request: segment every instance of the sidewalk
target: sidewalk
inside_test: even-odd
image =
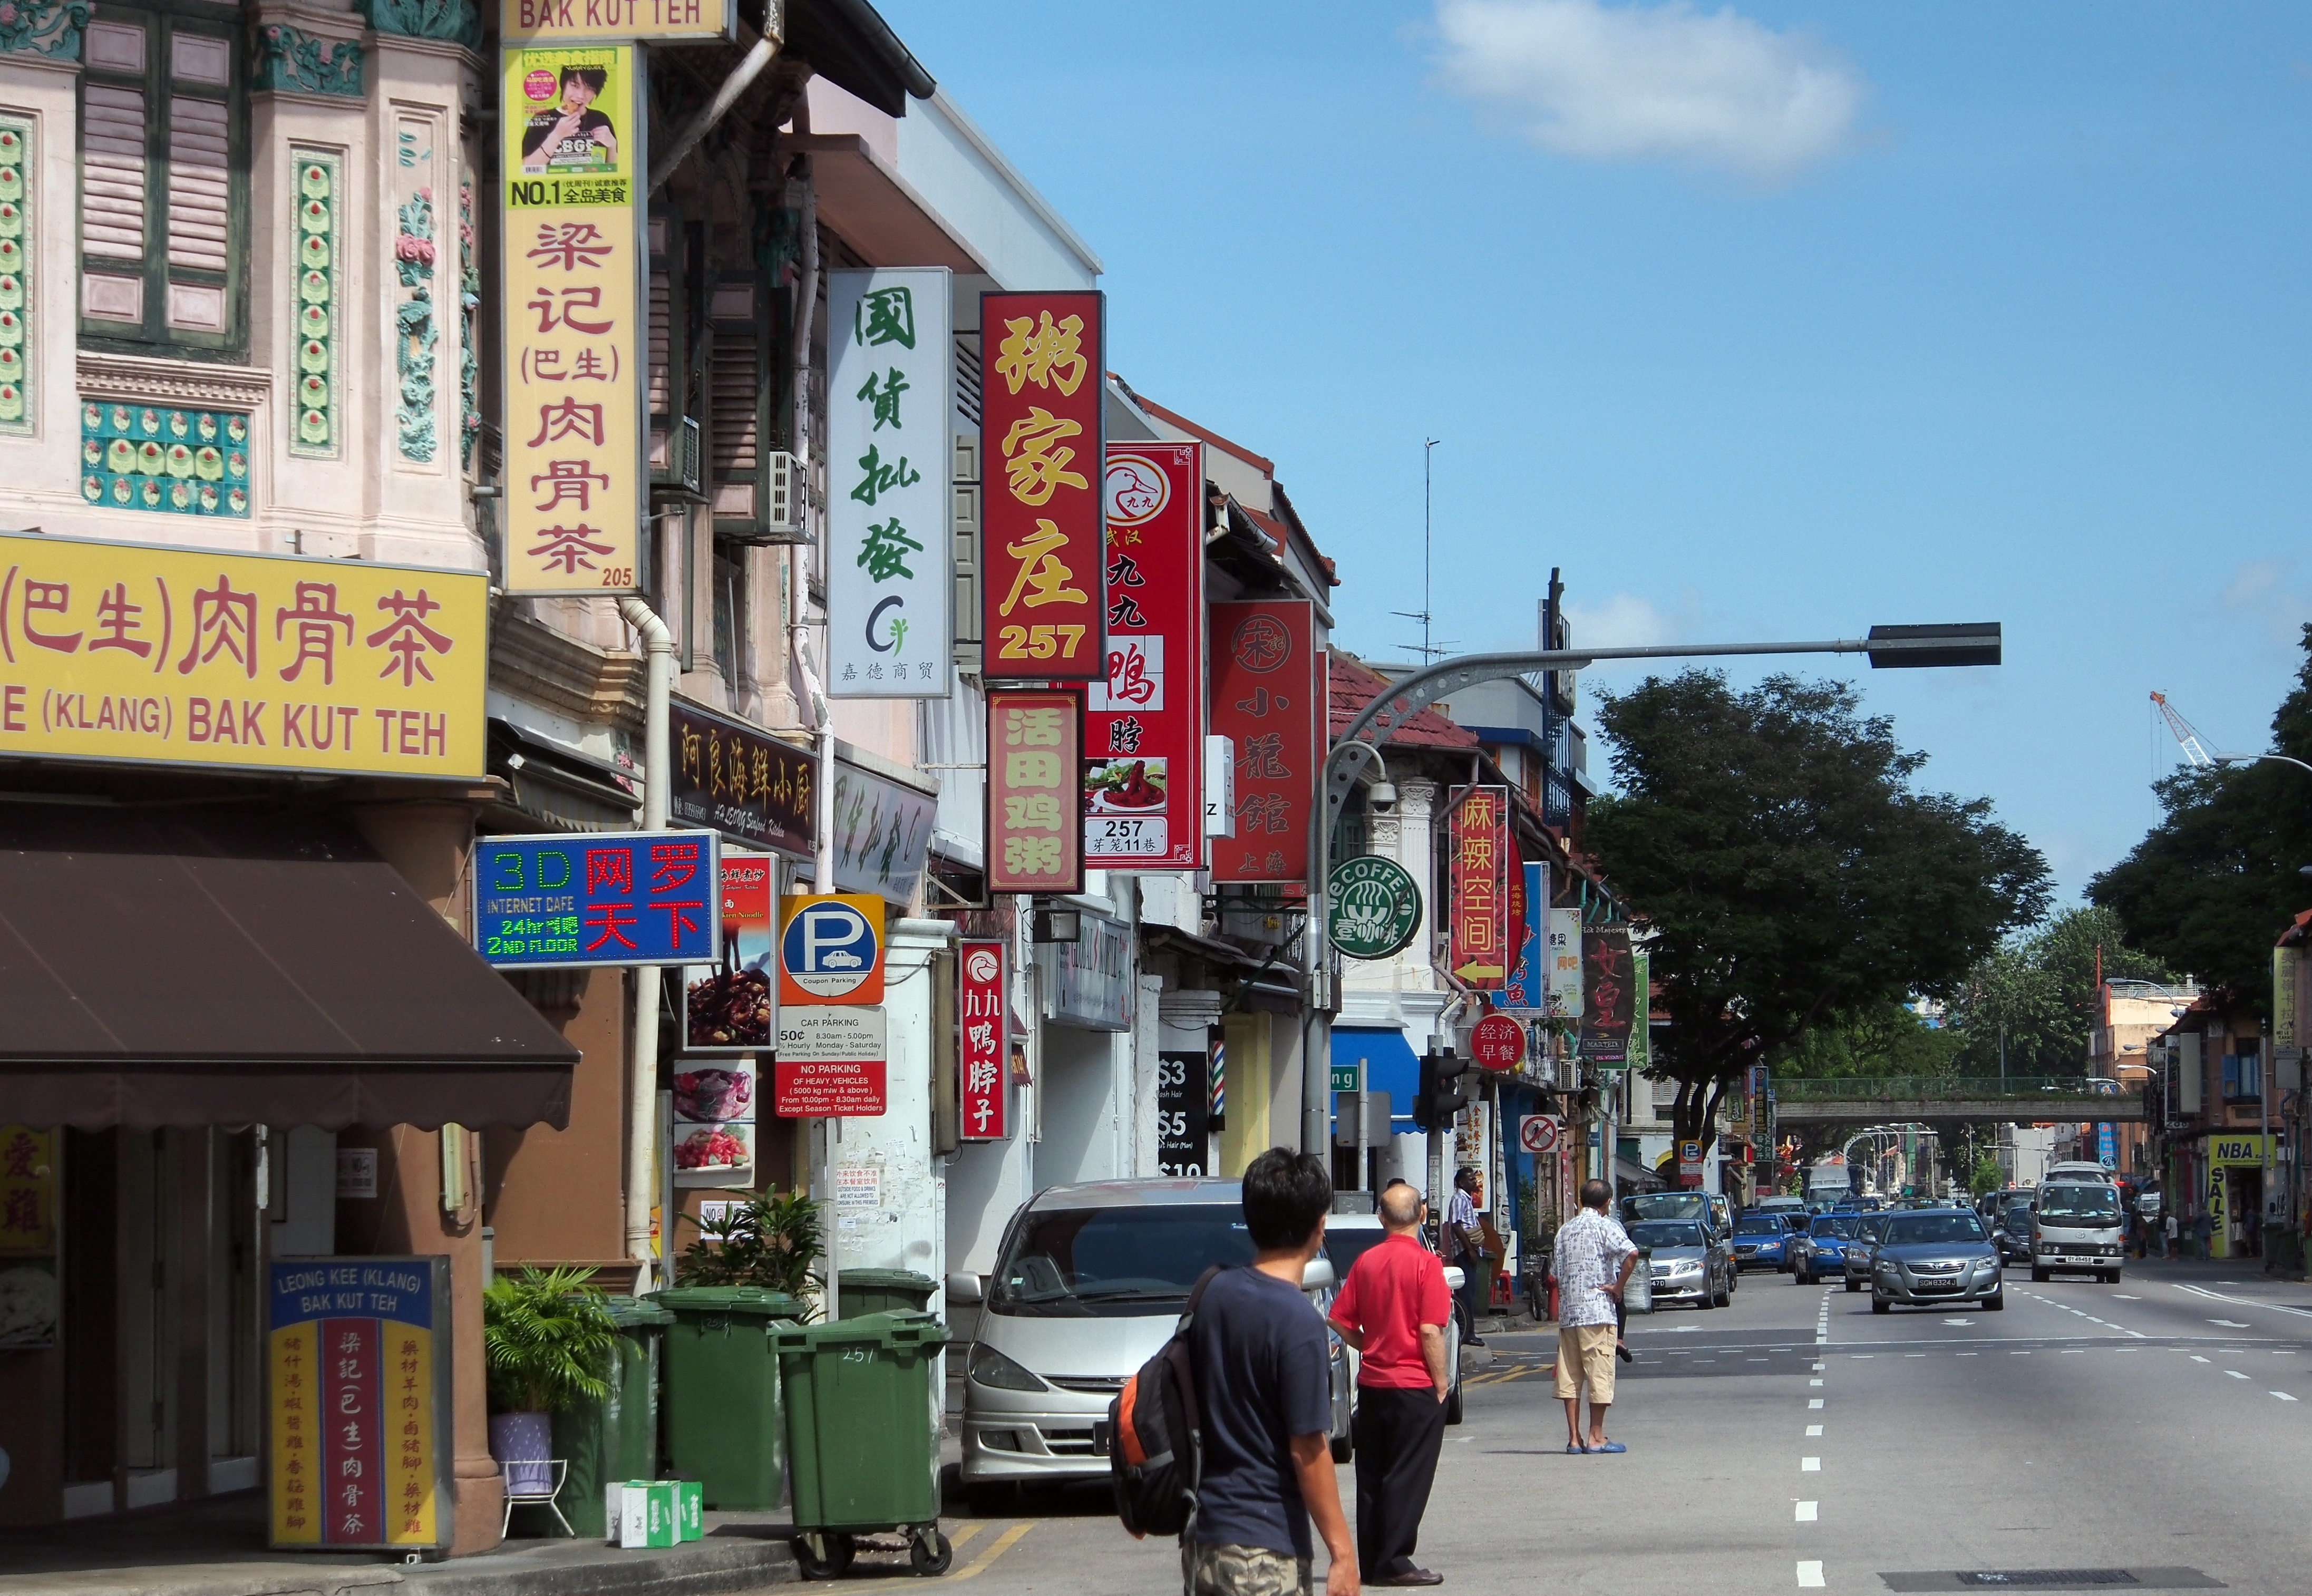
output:
[[[707,1513],[705,1539],[671,1548],[622,1550],[595,1539],[514,1539],[486,1554],[416,1565],[377,1553],[275,1552],[265,1548],[265,1501],[260,1492],[243,1492],[153,1512],[34,1531],[0,1531],[0,1596],[333,1596],[358,1592],[369,1596],[720,1596],[799,1580],[784,1509],[776,1513]]]

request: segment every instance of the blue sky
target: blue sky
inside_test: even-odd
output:
[[[2157,813],[2147,783],[2176,759],[2146,700],[2162,688],[2219,748],[2261,748],[2312,606],[2306,506],[2312,344],[2312,7],[2279,4],[1873,6],[1762,4],[1716,11],[1571,0],[1177,0],[1171,6],[879,0],[919,57],[1106,259],[1112,364],[1143,391],[1267,454],[1340,574],[1337,640],[1373,657],[1400,655],[1417,600],[1423,436],[1435,436],[1435,636],[1466,649],[1528,645],[1549,566],[1563,566],[1581,642],[1851,636],[1873,621],[2001,619],[2009,662],[1995,671],[1853,673],[1942,789],[1986,796],[2047,853],[2067,895],[2126,851]]]

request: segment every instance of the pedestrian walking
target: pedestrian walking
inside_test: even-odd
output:
[[[2203,1209],[2196,1216],[2194,1223],[2194,1234],[2197,1256],[2204,1258],[2212,1258],[2211,1241],[2214,1232],[2214,1223],[2211,1215]]]
[[[1376,1204],[1385,1238],[1357,1258],[1335,1299],[1329,1322],[1344,1343],[1361,1353],[1354,1421],[1357,1559],[1368,1586],[1428,1586],[1441,1583],[1443,1576],[1416,1565],[1413,1557],[1440,1454],[1449,1386],[1445,1328],[1453,1312],[1441,1262],[1419,1241],[1421,1202],[1415,1188],[1405,1184],[1386,1188]]]
[[[2161,1235],[2161,1257],[2163,1260],[2170,1259],[2176,1254],[2179,1228],[2178,1217],[2172,1212],[2168,1212],[2164,1218]]]
[[[1461,1267],[1464,1276],[1460,1296],[1467,1325],[1466,1343],[1472,1346],[1484,1345],[1476,1329],[1476,1318],[1487,1300],[1485,1257],[1476,1204],[1482,1188],[1477,1170],[1465,1165],[1456,1172],[1453,1192],[1441,1242],[1441,1252],[1446,1262]]]
[[[1637,1250],[1619,1223],[1607,1213],[1612,1193],[1605,1181],[1591,1179],[1581,1188],[1581,1211],[1558,1231],[1552,1266],[1559,1282],[1559,1344],[1555,1379],[1556,1393],[1564,1403],[1568,1430],[1567,1452],[1623,1452],[1625,1445],[1606,1436],[1605,1416],[1614,1399],[1617,1312],[1625,1285],[1638,1262]],[[1588,1440],[1581,1434],[1581,1405],[1585,1384],[1590,1399]]]
[[[1197,1507],[1181,1547],[1185,1596],[1306,1596],[1312,1592],[1312,1521],[1328,1552],[1326,1596],[1353,1596],[1360,1587],[1356,1556],[1341,1508],[1329,1443],[1331,1411],[1330,1350],[1324,1321],[1302,1291],[1305,1268],[1320,1251],[1333,1188],[1322,1160],[1278,1146],[1254,1157],[1242,1178],[1241,1208],[1255,1255],[1248,1266],[1221,1270],[1207,1282],[1189,1331],[1190,1359],[1201,1415],[1203,1469]]]

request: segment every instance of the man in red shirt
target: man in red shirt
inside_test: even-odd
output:
[[[1330,1309],[1329,1323],[1345,1343],[1361,1353],[1359,1400],[1353,1425],[1359,1563],[1369,1586],[1423,1586],[1441,1583],[1441,1575],[1414,1565],[1413,1555],[1441,1446],[1448,1385],[1445,1329],[1453,1308],[1441,1262],[1418,1240],[1421,1194],[1401,1183],[1383,1191],[1376,1206],[1387,1234],[1353,1263]]]

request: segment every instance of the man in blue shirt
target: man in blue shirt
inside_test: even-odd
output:
[[[1203,1471],[1197,1512],[1181,1542],[1185,1596],[1297,1596],[1312,1591],[1311,1519],[1328,1550],[1326,1596],[1356,1596],[1359,1566],[1341,1505],[1328,1442],[1331,1411],[1329,1350],[1325,1323],[1302,1290],[1304,1270],[1320,1250],[1332,1195],[1330,1176],[1320,1159],[1278,1147],[1255,1157],[1243,1176],[1242,1209],[1256,1255],[1250,1265],[1222,1270],[1205,1287],[1188,1336],[1202,1421]]]

